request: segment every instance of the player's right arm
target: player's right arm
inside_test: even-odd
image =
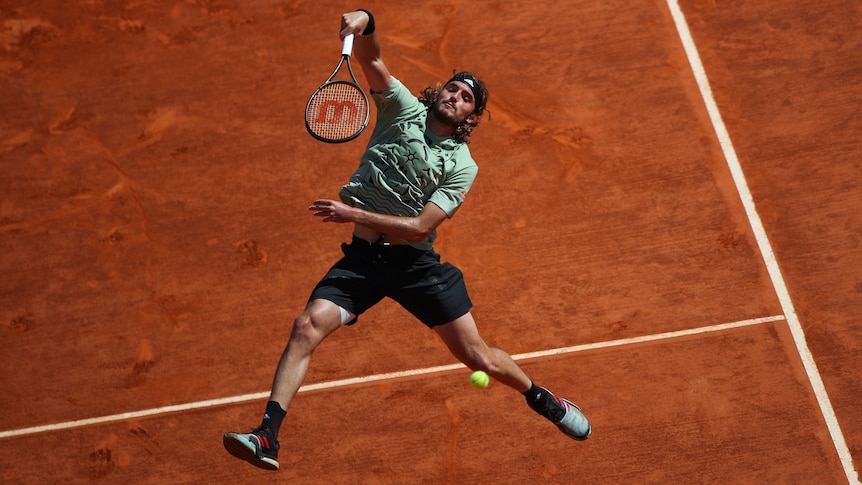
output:
[[[339,201],[324,199],[318,199],[308,208],[318,217],[322,217],[324,222],[348,223],[352,222],[372,231],[362,231],[358,226],[354,232],[359,236],[370,241],[377,241],[380,235],[386,235],[389,240],[400,240],[422,242],[441,224],[448,219],[447,213],[433,202],[428,202],[417,216],[411,217],[380,214],[349,206]]]
[[[375,92],[382,92],[388,90],[392,83],[392,77],[382,60],[382,48],[376,31],[366,35],[362,35],[368,25],[370,19],[368,14],[363,11],[355,11],[342,14],[340,35],[342,39],[349,34],[354,34],[354,58],[359,62],[371,90]]]

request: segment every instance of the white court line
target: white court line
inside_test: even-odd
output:
[[[755,206],[754,201],[731,140],[712,93],[710,84],[685,18],[676,0],[667,0],[668,5],[710,118],[719,141],[763,258],[809,380],[812,387],[848,480],[852,484],[860,483],[848,448],[830,400],[810,349],[767,235]]]
[[[0,439],[53,431],[57,431],[94,425],[203,408],[265,399],[269,397],[269,391],[257,393],[169,406],[86,419],[0,432]],[[523,360],[647,342],[735,329],[741,327],[784,320],[784,316],[772,316],[698,328],[616,340],[513,355],[514,360]],[[463,364],[446,365],[337,380],[305,385],[299,389],[299,393],[334,388],[364,383],[445,372],[465,368]]]

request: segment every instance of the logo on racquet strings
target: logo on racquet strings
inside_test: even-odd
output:
[[[329,100],[322,103],[319,108],[315,122],[323,124],[353,123],[358,115],[359,109],[353,101],[339,101]]]

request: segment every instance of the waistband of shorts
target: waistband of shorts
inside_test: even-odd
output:
[[[393,257],[417,257],[429,251],[427,250],[416,248],[410,245],[393,245],[385,243],[375,243],[358,237],[353,234],[350,246],[364,252],[376,254],[381,254]]]

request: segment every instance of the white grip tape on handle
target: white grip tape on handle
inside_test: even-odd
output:
[[[342,55],[350,56],[352,52],[354,38],[354,34],[350,34],[344,37],[343,44]]]

